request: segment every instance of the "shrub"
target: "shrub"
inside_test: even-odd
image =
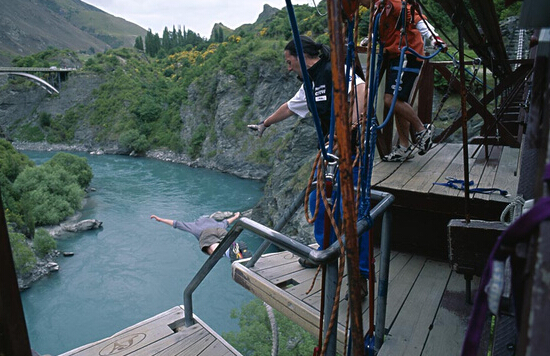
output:
[[[236,332],[229,332],[222,335],[226,340],[244,355],[271,355],[272,339],[271,325],[264,305],[261,300],[256,298],[249,303],[242,306],[240,311],[233,309],[231,312],[231,318],[239,320],[240,331]],[[316,342],[315,338],[302,328],[280,313],[274,310],[274,313],[279,335],[279,344],[278,355],[282,356],[301,355],[305,355],[311,352],[315,346]]]
[[[188,149],[188,153],[193,159],[197,157],[202,149],[202,145],[204,141],[206,138],[207,130],[207,126],[203,124],[200,124],[194,132],[189,146]]]
[[[47,127],[51,125],[51,115],[50,113],[42,112],[39,115],[39,120],[40,126],[45,127]]]
[[[29,211],[24,213],[29,213],[37,225],[49,225],[58,223],[68,216],[72,215],[76,209],[80,208],[81,201],[84,198],[85,192],[77,182],[77,178],[71,174],[59,164],[53,164],[47,165],[48,162],[41,166],[25,169],[17,178],[13,185],[14,190]]]
[[[77,155],[61,152],[55,155],[48,161],[44,163],[44,167],[52,167],[56,169],[61,168],[65,170],[71,175],[75,177],[77,182],[81,188],[86,188],[90,183],[93,176],[92,169],[88,164],[86,158],[75,156]]]
[[[9,235],[12,252],[15,267],[17,275],[23,275],[29,273],[33,269],[36,264],[36,258],[31,248],[27,242],[26,238],[23,234],[14,232],[10,232]]]
[[[269,164],[269,163],[271,159],[271,150],[265,148],[261,148],[257,150],[252,152],[247,158],[248,161],[254,162],[260,164]]]
[[[37,229],[33,240],[33,244],[34,250],[37,256],[41,258],[45,256],[52,251],[56,249],[56,242],[50,234],[44,229]]]
[[[37,142],[43,141],[46,137],[40,127],[29,124],[24,124],[17,128],[16,133],[14,136],[18,139],[22,141]]]
[[[135,129],[131,129],[122,133],[120,136],[119,141],[122,147],[138,152],[145,152],[149,147],[149,143],[145,135],[139,133],[139,131]]]

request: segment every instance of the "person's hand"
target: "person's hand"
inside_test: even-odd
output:
[[[430,36],[431,43],[432,47],[436,48],[441,47],[441,51],[444,53],[446,53],[448,48],[447,44],[438,36]]]
[[[258,123],[260,124],[254,125],[247,125],[248,128],[254,131],[257,131],[259,137],[262,137],[264,130],[265,132],[266,127],[263,122]]]
[[[154,220],[159,221],[159,217],[158,217],[155,215],[151,215],[150,218],[152,219],[156,219]]]
[[[234,215],[235,218],[239,218],[241,214],[239,213],[241,212],[236,212]]]

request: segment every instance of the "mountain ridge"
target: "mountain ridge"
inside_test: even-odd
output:
[[[102,52],[108,49],[122,47],[133,47],[137,36],[145,36],[146,30],[139,26],[123,19],[107,13],[79,0],[0,0],[0,53],[0,65],[10,65],[13,59],[18,56],[25,56],[45,50],[51,47],[62,49],[69,49],[83,53],[89,53]]]

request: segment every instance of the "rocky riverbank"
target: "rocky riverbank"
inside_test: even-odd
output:
[[[37,262],[33,269],[28,273],[18,277],[18,286],[21,291],[29,288],[35,282],[51,273],[59,271],[59,267],[56,261],[61,255],[69,257],[74,255],[69,251],[64,251],[54,250],[42,258],[37,258]],[[77,213],[70,217],[60,224],[53,226],[48,226],[40,227],[47,231],[52,237],[57,238],[66,234],[93,229],[101,228],[102,222],[94,219],[88,219],[79,221],[81,214]]]
[[[30,288],[33,283],[50,274],[59,270],[59,265],[55,262],[61,253],[56,250],[47,255],[43,258],[38,259],[36,264],[32,271],[24,275],[17,278],[19,290],[22,291]]]

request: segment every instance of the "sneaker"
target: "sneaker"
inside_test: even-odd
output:
[[[432,146],[432,138],[434,133],[433,130],[433,125],[429,124],[424,124],[425,130],[416,133],[415,138],[416,136],[416,141],[419,151],[419,155],[424,155]]]
[[[252,256],[252,254],[248,249],[246,243],[242,242],[236,243],[238,242],[233,242],[229,250],[229,255],[231,262],[245,258],[248,258]]]
[[[382,160],[386,162],[401,162],[414,158],[414,154],[412,153],[413,149],[412,145],[406,148],[405,148],[397,144],[397,145],[393,147],[392,151],[388,154],[382,157]]]

